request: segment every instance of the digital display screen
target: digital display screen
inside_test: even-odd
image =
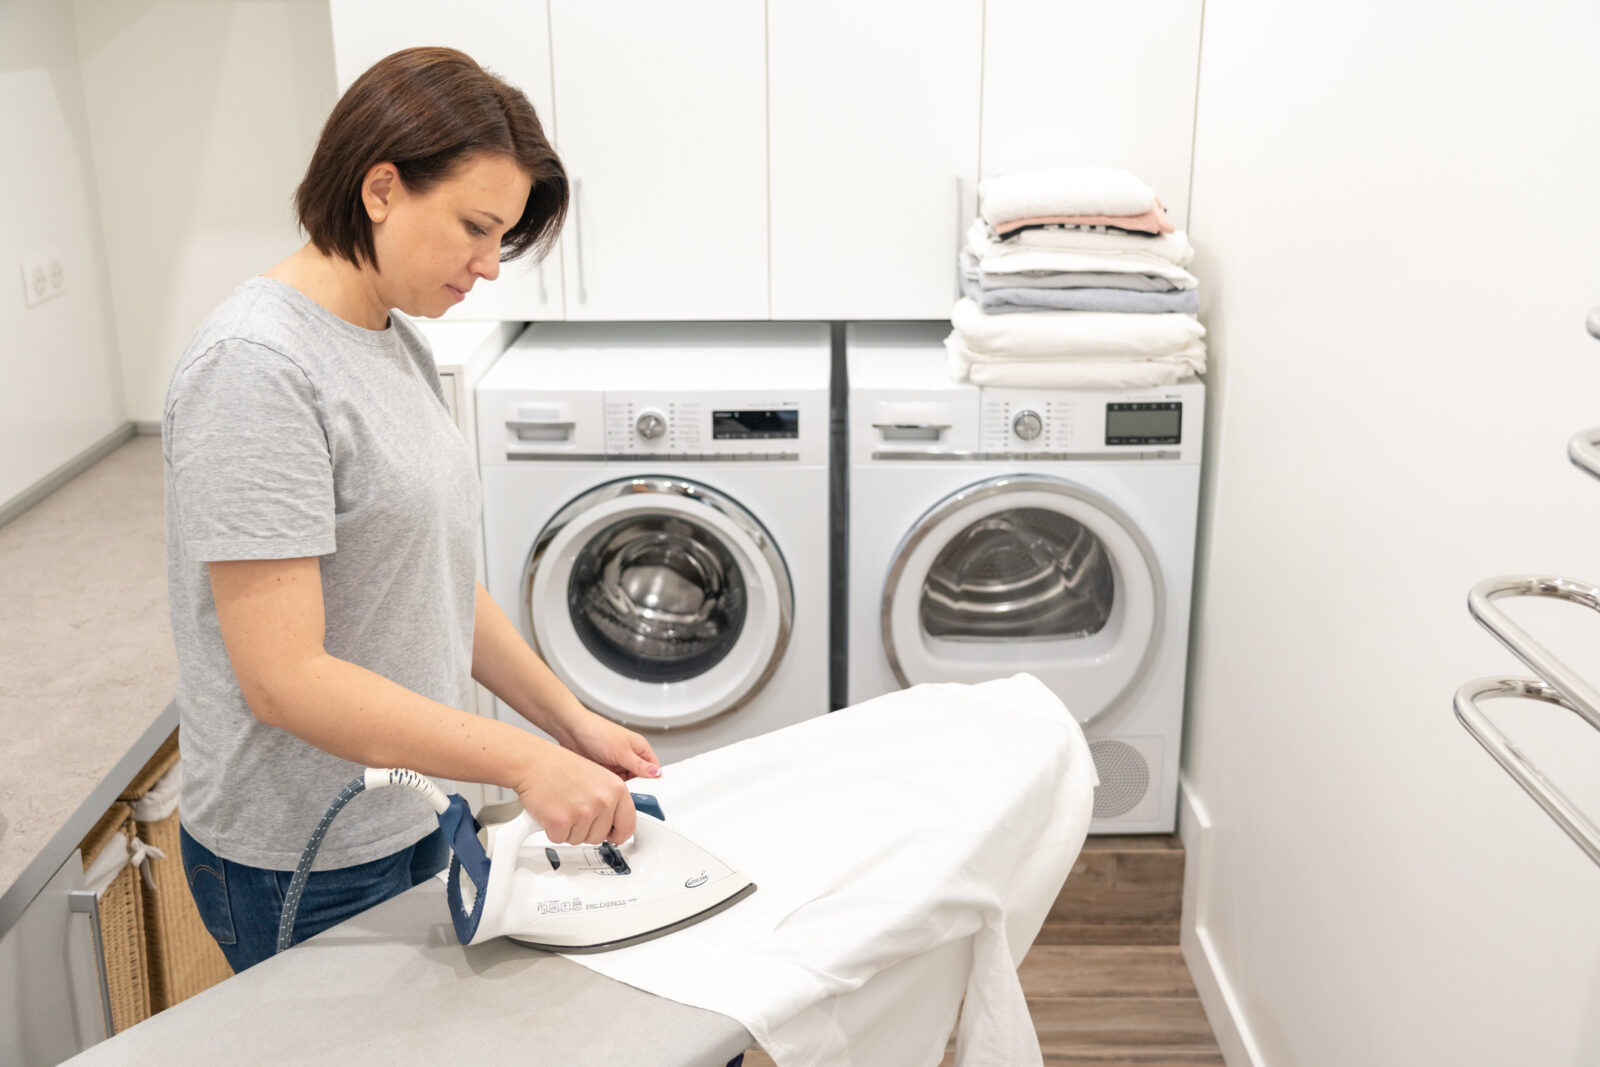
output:
[[[1107,405],[1105,444],[1110,445],[1159,444],[1181,444],[1182,402],[1167,402],[1111,403]]]
[[[799,412],[795,410],[718,410],[713,412],[713,440],[797,439],[799,435]]]

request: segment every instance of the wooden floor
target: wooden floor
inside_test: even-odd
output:
[[[1090,838],[1019,972],[1046,1064],[1087,1064],[1099,1067],[1189,1067],[1224,1063],[1178,946],[1184,855],[1175,835]],[[745,1067],[773,1067],[773,1061],[757,1048],[745,1054]],[[954,1065],[953,1036],[941,1067]]]

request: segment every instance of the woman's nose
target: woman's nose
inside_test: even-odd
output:
[[[498,244],[491,254],[481,255],[474,259],[471,266],[472,272],[485,280],[492,281],[498,277],[500,270],[499,248]]]

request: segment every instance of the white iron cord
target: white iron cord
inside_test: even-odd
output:
[[[437,814],[443,814],[449,806],[448,796],[431,781],[413,770],[401,768],[368,768],[344,787],[327,809],[304,848],[287,892],[281,917],[276,951],[281,952],[292,945],[294,923],[307,879],[326,832],[339,811],[356,795],[366,790],[392,785],[405,785],[426,798]]]

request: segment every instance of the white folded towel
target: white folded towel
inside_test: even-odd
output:
[[[1118,243],[1102,240],[1097,248],[1079,250],[1031,245],[1018,247],[991,241],[983,222],[975,220],[966,235],[965,247],[978,261],[979,269],[988,274],[1039,272],[1107,272],[1152,274],[1170,279],[1180,289],[1197,288],[1198,280],[1178,263],[1156,249],[1142,250],[1139,245],[1124,249]],[[1149,240],[1169,252],[1175,247],[1159,238],[1129,238],[1127,240]],[[1120,235],[1081,233],[1080,238],[1113,238]]]
[[[1000,240],[979,220],[974,220],[974,227],[980,230],[984,241],[980,255],[1002,255],[1019,251],[1047,249],[1082,252],[1136,253],[1160,257],[1180,267],[1187,266],[1195,254],[1184,231],[1179,230],[1169,234],[1153,235],[1066,229],[1057,227],[1024,230],[1005,240]]]
[[[979,184],[982,217],[991,224],[1017,219],[1051,216],[1129,216],[1140,215],[1153,209],[1156,203],[1155,192],[1129,171],[1104,167],[1065,167],[1017,173],[988,179]]]
[[[965,248],[959,253],[959,264],[962,276],[984,289],[1035,288],[1120,288],[1136,291],[1168,293],[1187,288],[1171,279],[1152,274],[1108,271],[1028,272],[985,274],[980,269],[978,259]]]
[[[961,342],[972,354],[988,360],[1045,358],[1114,360],[1181,356],[1202,342],[1206,328],[1192,315],[1184,313],[1141,313],[1066,311],[1042,311],[989,316],[970,298],[962,298],[955,305],[951,321]]]
[[[1171,384],[1204,373],[1206,365],[1203,345],[1197,343],[1178,355],[1148,359],[1122,360],[1048,359],[986,361],[976,358],[953,333],[945,340],[951,376],[954,381],[969,381],[979,386],[1003,388],[1088,389],[1144,388]]]

